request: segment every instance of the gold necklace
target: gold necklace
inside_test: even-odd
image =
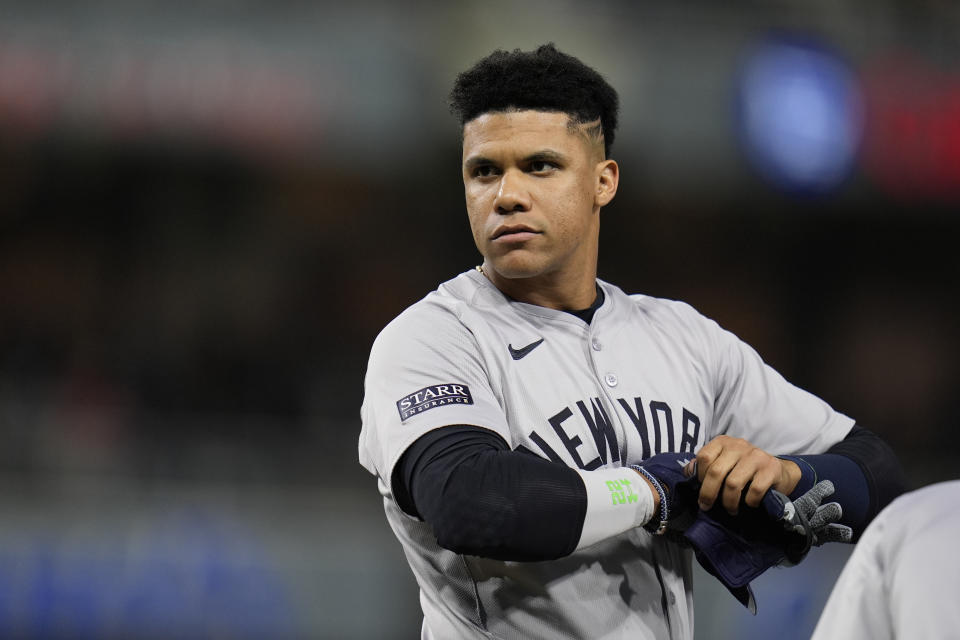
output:
[[[475,268],[478,272],[485,275],[485,273],[482,264],[481,265],[477,265]]]

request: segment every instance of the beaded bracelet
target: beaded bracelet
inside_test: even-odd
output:
[[[651,473],[639,465],[631,465],[631,468],[635,470],[646,478],[658,492],[660,500],[660,522],[658,528],[653,532],[657,535],[663,535],[667,530],[669,507],[668,509],[667,497],[664,489],[656,477]]]

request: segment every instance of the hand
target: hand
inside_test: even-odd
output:
[[[751,507],[759,506],[766,492],[771,488],[788,495],[795,487],[801,476],[800,468],[792,461],[779,459],[756,447],[746,440],[721,434],[709,442],[698,452],[692,468],[688,468],[689,474],[695,470],[701,485],[698,500],[701,510],[709,510],[719,497],[725,510],[731,514],[737,514],[741,499]]]
[[[832,494],[835,489],[829,480],[823,480],[795,501],[791,501],[784,495],[775,490],[767,491],[759,509],[743,509],[741,515],[730,515],[718,505],[710,511],[699,511],[694,521],[683,533],[683,537],[694,549],[696,559],[706,571],[720,580],[739,601],[755,613],[757,604],[748,584],[771,566],[782,565],[790,566],[801,561],[812,546],[834,541],[850,542],[853,530],[836,522],[842,515],[842,509],[838,503],[823,503],[824,498]]]

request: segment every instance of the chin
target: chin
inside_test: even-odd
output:
[[[539,261],[530,259],[526,256],[503,256],[499,258],[490,259],[490,263],[495,271],[502,277],[510,279],[520,279],[534,277],[540,275],[546,271],[546,266]]]

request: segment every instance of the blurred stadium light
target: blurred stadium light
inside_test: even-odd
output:
[[[25,37],[7,38],[0,46],[0,123],[18,135],[42,138],[62,129],[66,135],[102,135],[106,141],[173,138],[182,144],[221,145],[251,154],[301,152],[314,148],[326,117],[321,98],[312,92],[320,70],[297,69],[298,65],[257,54],[254,48],[221,38],[202,37],[151,47],[130,39],[105,46],[72,34],[65,39]],[[321,86],[331,85],[321,79]]]
[[[960,203],[960,72],[955,65],[938,65],[915,54],[885,50],[866,62],[863,70],[867,107],[867,125],[864,152],[865,171],[883,192],[902,201],[918,200]]]
[[[837,188],[850,174],[858,149],[862,127],[862,100],[855,77],[842,61],[827,48],[798,37],[771,36],[751,53],[742,70],[739,89],[741,127],[745,147],[757,170],[781,187],[791,192],[822,194]]]

